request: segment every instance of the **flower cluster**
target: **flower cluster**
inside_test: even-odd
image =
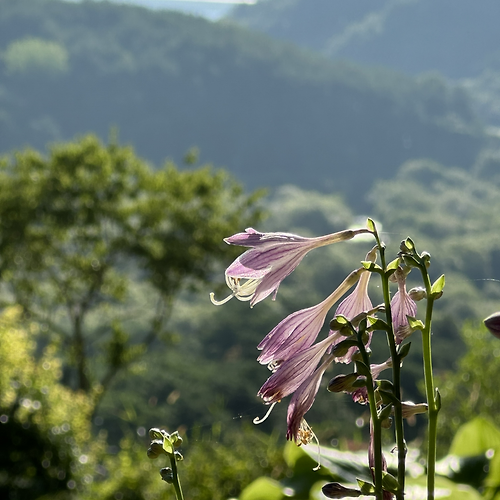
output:
[[[340,349],[340,345],[352,332],[331,328],[326,339],[317,340],[329,312],[355,284],[353,292],[340,302],[334,315],[356,323],[355,318],[371,315],[376,311],[368,295],[368,286],[371,274],[367,268],[376,262],[378,249],[376,245],[366,256],[363,266],[351,272],[335,291],[317,305],[295,312],[284,319],[264,337],[258,347],[261,352],[257,361],[268,366],[273,373],[257,393],[267,405],[277,403],[287,396],[293,395],[289,404],[287,418],[287,438],[301,445],[304,441],[304,428],[310,429],[304,421],[304,416],[313,404],[325,370],[334,362],[350,363],[358,351],[358,347],[354,343],[345,350]],[[216,305],[224,304],[233,297],[250,303],[252,307],[272,293],[275,299],[281,281],[291,274],[308,252],[319,247],[351,239],[359,235],[373,232],[367,228],[347,230],[315,238],[308,238],[286,233],[261,233],[251,228],[224,240],[229,244],[250,247],[227,268],[225,275],[231,294],[222,301],[217,301],[211,293],[211,300]],[[398,344],[412,332],[407,318],[416,316],[416,302],[406,290],[407,268],[397,267],[395,274],[398,290],[392,299],[391,306],[395,338]],[[351,387],[354,401],[366,403],[366,387]],[[388,362],[382,365],[372,366],[374,376],[392,364]],[[365,344],[368,348],[372,332],[368,332]]]

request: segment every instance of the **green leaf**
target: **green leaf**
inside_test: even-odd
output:
[[[405,358],[408,354],[410,350],[411,344],[411,342],[409,342],[405,344],[400,344],[398,347],[398,351],[399,359],[401,360]]]
[[[363,495],[372,495],[375,493],[375,489],[373,484],[369,482],[362,480],[358,478],[357,481],[359,487]]]
[[[387,271],[394,271],[398,268],[400,261],[399,257],[390,262],[387,267]]]
[[[367,229],[373,233],[376,233],[376,226],[374,221],[370,218],[368,218],[367,221]]]
[[[172,442],[169,437],[165,436],[164,435],[163,442],[163,448],[167,454],[172,455],[174,452],[174,448]]]
[[[382,483],[383,489],[396,493],[398,491],[399,487],[399,483],[397,479],[391,474],[385,471],[382,471]]]
[[[407,316],[408,323],[411,329],[414,330],[423,330],[425,327],[422,321],[410,316]]]
[[[433,284],[431,288],[431,296],[440,295],[441,295],[445,285],[445,276],[443,273]]]
[[[367,270],[371,272],[381,272],[382,270],[382,268],[377,264],[373,262],[369,261],[361,261],[361,265]]]
[[[241,493],[239,500],[280,500],[284,498],[283,489],[279,482],[266,477],[260,477],[255,480],[246,487]]]

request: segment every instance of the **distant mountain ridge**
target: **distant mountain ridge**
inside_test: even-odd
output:
[[[374,179],[390,177],[406,159],[428,157],[447,165],[470,167],[486,141],[483,129],[472,110],[467,95],[436,77],[416,80],[387,70],[369,70],[344,62],[334,63],[311,52],[223,22],[215,23],[199,18],[164,11],[154,12],[143,8],[99,2],[67,3],[54,0],[0,0],[0,153],[27,145],[43,149],[47,142],[71,139],[76,134],[94,131],[105,138],[113,126],[118,126],[121,140],[133,144],[140,155],[158,164],[167,156],[179,161],[192,145],[200,147],[202,160],[226,167],[249,187],[295,184],[307,188],[341,192],[360,207]]]
[[[348,59],[362,64],[386,66],[413,75],[424,72],[437,71],[450,78],[475,77],[488,68],[500,69],[500,31],[497,26],[500,15],[500,2],[493,0],[387,0],[372,1],[368,0],[346,1],[342,0],[261,0],[254,5],[237,6],[229,13],[229,18],[252,29],[314,49],[333,59]]]

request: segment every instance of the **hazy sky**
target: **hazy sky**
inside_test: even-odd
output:
[[[138,5],[154,9],[165,9],[181,11],[186,13],[203,16],[213,20],[216,20],[224,16],[231,8],[235,4],[245,3],[252,4],[257,0],[108,0],[117,3],[125,3]],[[80,1],[78,0],[68,0],[71,1]]]

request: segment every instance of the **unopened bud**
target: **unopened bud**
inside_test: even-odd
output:
[[[327,389],[330,392],[351,392],[354,388],[353,384],[357,379],[359,375],[358,373],[353,373],[346,375],[342,374],[336,375],[329,383]]]
[[[183,441],[182,437],[179,434],[177,430],[170,435],[170,439],[174,447],[177,448],[181,446]]]
[[[484,323],[486,327],[495,337],[500,338],[500,312],[497,312],[487,317],[484,321]]]
[[[162,479],[163,480],[169,484],[172,484],[174,479],[173,472],[171,468],[169,467],[165,467],[160,470],[160,474]]]
[[[163,439],[163,435],[161,430],[157,428],[151,428],[149,431],[149,436],[151,439],[152,440],[158,440]]]
[[[362,495],[362,491],[354,489],[345,487],[338,483],[328,483],[322,487],[322,491],[325,496],[329,498],[339,499],[349,497],[358,497]]]
[[[421,287],[416,287],[411,289],[408,293],[411,299],[415,301],[419,301],[425,298],[426,296],[426,292],[425,288]]]
[[[151,442],[150,446],[147,451],[147,456],[151,459],[157,459],[160,454],[164,453],[163,445],[163,441],[157,440],[155,440]]]
[[[401,403],[402,411],[402,415],[404,419],[409,418],[414,415],[419,414],[426,413],[428,409],[428,405],[425,403],[416,404],[412,402],[407,401]]]

